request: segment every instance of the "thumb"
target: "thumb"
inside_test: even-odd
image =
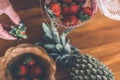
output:
[[[17,25],[20,24],[20,20],[21,21],[19,16],[13,8],[14,7],[10,6],[4,11],[5,14],[9,16],[9,17],[13,22],[13,23]]]
[[[1,24],[0,25],[0,38],[2,38],[8,40],[16,40],[18,38],[16,38],[11,35],[5,30]]]

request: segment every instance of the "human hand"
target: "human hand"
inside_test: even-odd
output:
[[[20,23],[20,18],[16,12],[13,8],[10,2],[8,1],[10,0],[0,0],[0,15],[5,14],[9,16],[9,17],[16,25]],[[0,38],[2,38],[8,40],[15,40],[18,38],[16,38],[11,35],[5,30],[1,24],[0,25]]]

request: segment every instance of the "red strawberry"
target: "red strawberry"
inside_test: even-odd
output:
[[[43,73],[41,67],[39,66],[33,66],[30,71],[30,75],[32,78],[36,78],[40,76],[38,75],[41,75]]]
[[[28,63],[28,65],[31,66],[35,65],[35,63],[36,63],[34,59],[30,60]]]
[[[28,71],[26,66],[25,65],[21,65],[18,67],[19,73],[19,75],[24,76],[26,75]]]
[[[61,2],[68,4],[68,3],[72,3],[72,0],[61,0]]]
[[[78,20],[76,16],[72,15],[68,16],[67,16],[63,18],[63,24],[67,26],[72,26],[77,24]]]
[[[62,9],[62,15],[66,15],[70,14],[70,7],[68,6],[63,6]]]
[[[91,18],[91,17],[93,13],[92,9],[88,7],[83,8],[80,12],[79,11],[78,17],[81,21],[85,21]]]
[[[33,58],[29,56],[27,57],[23,60],[23,64],[25,64],[29,66],[31,66],[35,65],[36,62],[34,58],[33,60]]]
[[[73,14],[77,14],[79,8],[78,8],[77,4],[73,3],[72,5],[71,3],[70,9],[70,13]]]
[[[76,25],[78,21],[78,20],[76,16],[72,15],[70,18],[71,21],[71,25]]]
[[[82,12],[90,16],[92,16],[93,12],[91,8],[90,7],[86,7],[82,9]]]
[[[24,35],[27,33],[24,31],[22,31],[21,34]]]
[[[69,18],[71,17],[67,16],[62,19],[64,20],[62,20],[64,25],[66,26],[70,26],[71,24],[69,20],[71,19]]]
[[[56,16],[59,16],[61,13],[61,7],[59,3],[55,2],[51,4],[50,7],[50,8]]]

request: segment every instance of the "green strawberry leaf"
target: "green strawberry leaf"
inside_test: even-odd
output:
[[[45,33],[45,37],[46,35],[49,39],[53,40],[53,36],[51,35],[52,33],[49,26],[44,23],[42,25],[44,33]]]
[[[39,46],[43,46],[42,47],[46,44],[48,43],[42,42],[37,42],[33,45]]]
[[[10,34],[18,38],[19,39],[26,39],[27,37],[27,35],[22,33],[25,32],[26,32],[27,28],[25,27],[23,23],[18,24],[20,25],[12,26],[12,27],[10,31],[9,32]]]
[[[59,44],[56,44],[56,48],[59,52],[63,50],[63,45]]]
[[[69,53],[70,55],[72,51],[71,52],[70,40],[67,40],[65,45],[64,48],[65,52]]]
[[[23,60],[23,64],[28,64],[32,59],[32,57],[27,57]]]
[[[55,26],[53,21],[51,21],[51,27],[53,38],[56,43],[60,43],[60,37],[56,27]]]
[[[55,16],[52,10],[48,8],[45,6],[45,8],[50,17],[51,18],[55,18]]]
[[[49,43],[54,43],[53,40],[46,35],[44,35],[44,42]]]
[[[53,44],[45,44],[44,47],[45,48],[49,50],[51,50],[55,49],[56,46]]]

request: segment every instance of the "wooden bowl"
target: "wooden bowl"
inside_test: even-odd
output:
[[[10,48],[6,51],[4,56],[0,58],[0,80],[12,80],[11,74],[10,76],[8,69],[7,71],[7,67],[11,60],[19,56],[27,53],[31,53],[36,55],[42,58],[44,62],[45,60],[45,63],[46,61],[45,66],[47,62],[47,71],[46,69],[47,73],[46,78],[45,80],[55,80],[55,77],[54,77],[56,70],[56,66],[52,58],[50,58],[44,49],[40,47],[29,44],[21,44],[15,47],[12,47]]]

